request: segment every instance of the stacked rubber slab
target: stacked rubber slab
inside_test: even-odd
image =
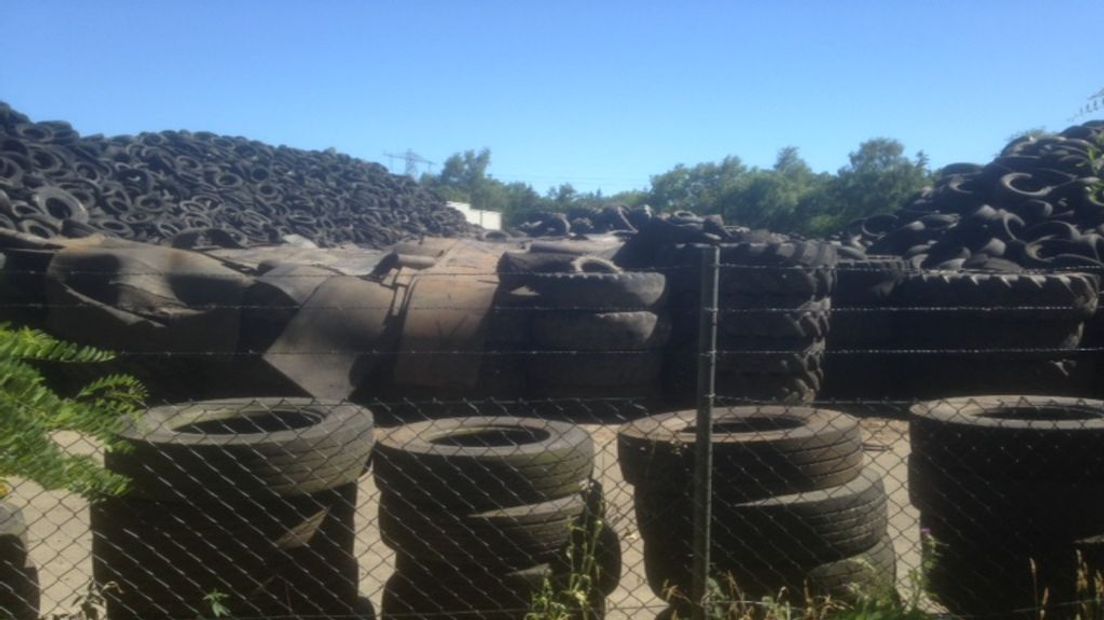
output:
[[[594,457],[592,440],[582,428],[566,423],[514,417],[472,417],[440,419],[398,427],[382,433],[373,464],[380,493],[379,529],[384,543],[396,551],[396,571],[385,585],[381,610],[384,617],[485,618],[524,618],[538,593],[558,596],[572,571],[586,570],[595,588],[574,604],[590,606],[588,618],[604,613],[604,597],[616,587],[620,577],[620,546],[612,530],[602,527],[602,491],[590,481]],[[575,563],[586,556],[594,560],[584,567]]]
[[[813,401],[823,381],[823,357],[826,345],[837,258],[834,247],[819,241],[771,240],[720,244],[719,301],[716,384],[717,395],[743,400],[800,403]],[[710,247],[703,244],[680,244],[661,252],[660,269],[669,275],[673,328],[665,375],[668,394],[681,403],[695,395],[701,289],[702,254]]]
[[[1078,608],[1067,603],[1095,593],[1078,589],[1079,557],[1089,570],[1089,579],[1104,566],[1104,453],[1100,448],[1104,433],[1104,402],[1057,397],[1008,395],[949,399],[916,404],[912,409],[910,428],[909,490],[912,503],[921,511],[921,526],[932,540],[925,547],[929,591],[954,614],[979,614],[1005,618],[1039,618],[1045,615],[1035,608],[1044,603],[1051,605],[1044,617],[1072,617]]]
[[[98,583],[114,582],[119,587],[105,590],[109,620],[199,617],[209,609],[205,596],[216,591],[227,595],[223,603],[236,615],[308,615],[315,618],[360,617],[369,612],[358,598],[358,568],[353,551],[356,484],[368,461],[373,444],[373,418],[369,411],[350,405],[323,405],[302,400],[216,400],[150,409],[135,420],[121,434],[129,449],[110,451],[106,458],[106,468],[131,478],[130,493],[92,505],[93,573]]]
[[[39,616],[40,593],[37,569],[28,555],[27,525],[19,509],[0,500],[0,617],[16,620],[38,620]]]
[[[713,468],[711,576],[721,583],[734,585],[725,595],[754,600],[786,590],[801,598],[806,586],[817,595],[846,596],[852,585],[867,589],[891,586],[895,572],[895,555],[887,533],[887,499],[880,476],[863,467],[862,436],[856,419],[835,411],[794,406],[734,407],[716,411],[713,420]],[[645,566],[650,587],[683,615],[691,587],[693,548],[693,476],[696,447],[695,411],[687,411],[644,418],[623,426],[618,435],[619,459],[625,480],[634,485],[637,524],[644,542]]]
[[[651,271],[625,271],[604,258],[558,253],[506,253],[498,266],[504,301],[498,306],[503,319],[511,312],[516,342],[511,345],[524,367],[527,396],[545,398],[645,397],[658,395],[658,384],[671,326],[664,305],[667,280],[664,274]]]

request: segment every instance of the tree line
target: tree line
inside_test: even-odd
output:
[[[895,210],[906,204],[933,176],[923,151],[910,158],[899,140],[878,137],[862,142],[849,156],[849,163],[834,174],[813,172],[794,146],[783,148],[770,168],[749,167],[737,156],[690,166],[680,164],[665,172],[651,176],[648,188],[607,195],[597,192],[578,192],[570,183],[552,187],[541,195],[528,183],[499,181],[488,172],[491,162],[491,150],[467,151],[449,156],[438,174],[424,174],[419,181],[447,200],[470,203],[475,208],[502,212],[506,225],[515,225],[540,212],[558,212],[620,204],[632,207],[647,204],[659,212],[688,211],[704,215],[721,214],[726,223],[784,232],[818,235],[835,231],[857,218]]]

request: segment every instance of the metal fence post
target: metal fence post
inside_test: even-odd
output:
[[[712,425],[714,401],[717,331],[718,323],[718,294],[720,259],[720,248],[714,245],[703,248],[701,268],[701,289],[698,358],[698,370],[694,499],[694,557],[691,599],[694,604],[692,616],[695,620],[705,620],[710,560],[712,475]]]

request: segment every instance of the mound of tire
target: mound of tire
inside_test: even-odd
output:
[[[594,457],[592,439],[582,428],[566,423],[514,417],[468,417],[419,422],[391,429],[381,435],[374,461],[375,478],[380,491],[380,531],[383,542],[396,552],[396,571],[385,585],[382,606],[384,617],[421,616],[447,618],[524,618],[535,596],[549,588],[561,592],[570,573],[585,570],[594,589],[583,593],[592,609],[588,617],[604,614],[605,598],[620,582],[620,547],[615,533],[602,524],[604,505],[600,486],[590,480]],[[594,558],[590,564],[576,565],[582,558]]]
[[[358,595],[359,573],[354,553],[356,488],[374,445],[372,413],[351,405],[323,405],[301,400],[262,399],[214,401],[149,409],[120,433],[126,449],[107,452],[105,466],[131,479],[129,494],[93,504],[91,513],[93,572],[98,583],[114,582],[119,588],[105,591],[109,620],[198,617],[208,609],[204,597],[216,590],[228,596],[223,602],[234,614],[243,616],[302,615],[321,618],[360,617],[368,613]]]
[[[20,510],[8,503],[0,501],[0,616],[14,620],[39,620],[40,594],[38,572],[28,553],[27,525]]]
[[[729,579],[747,600],[777,594],[782,587],[799,596],[807,589],[818,595],[847,596],[853,585],[869,589],[892,585],[896,566],[893,548],[887,536],[887,498],[880,477],[863,467],[862,435],[857,420],[839,412],[795,406],[766,406],[719,409],[714,416],[713,441],[714,465],[711,559],[713,577],[726,584]],[[686,411],[640,419],[621,428],[618,437],[619,460],[626,481],[634,485],[637,525],[644,542],[646,571],[649,585],[658,596],[669,598],[676,608],[690,593],[693,550],[693,483],[696,412]],[[672,587],[680,594],[672,598]]]
[[[1095,572],[1104,561],[1104,455],[1099,448],[1104,431],[1104,402],[1056,397],[1008,395],[951,399],[917,404],[912,409],[910,423],[909,493],[911,501],[921,512],[921,525],[935,542],[925,546],[930,566],[929,587],[932,594],[954,614],[1033,618],[1044,615],[1033,608],[1044,600],[1052,606],[1045,616],[1072,617],[1062,606],[1088,593],[1077,589],[1079,562]]]
[[[574,399],[612,397],[657,397],[664,352],[671,331],[665,307],[667,280],[664,274],[653,271],[625,271],[608,260],[592,256],[551,253],[505,253],[498,268],[503,296],[497,314],[510,325],[492,325],[492,333],[513,334],[514,342],[504,342],[501,335],[495,343],[512,349],[522,361],[527,395],[540,398]],[[596,418],[604,412],[593,411]]]
[[[737,400],[797,403],[813,401],[824,377],[822,365],[826,342],[837,258],[834,248],[825,242],[773,239],[762,241],[720,242],[719,304],[716,376],[717,395]],[[670,294],[673,329],[664,376],[668,395],[683,404],[695,393],[701,298],[701,256],[708,246],[701,244],[677,244],[662,251],[660,266],[672,282]]]
[[[368,247],[381,247],[416,236],[464,236],[474,230],[457,211],[407,177],[389,174],[383,166],[329,151],[306,151],[204,132],[172,131],[106,138],[98,135],[82,137],[64,121],[34,122],[0,102],[0,227],[46,237],[78,237],[96,233],[140,241],[186,247],[208,246],[241,247],[282,243],[285,236],[299,235],[322,247],[352,244]]]
[[[907,257],[914,266],[930,269],[984,269],[998,271],[1017,271],[1023,269],[1073,269],[1103,274],[1104,224],[1104,188],[1101,184],[1102,164],[1097,156],[1104,133],[1104,121],[1092,121],[1051,136],[1017,138],[1008,143],[999,156],[987,165],[960,163],[943,167],[935,184],[898,213],[878,215],[853,223],[840,239],[845,245],[874,254],[890,254]]]

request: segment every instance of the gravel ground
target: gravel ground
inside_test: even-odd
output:
[[[30,483],[18,481],[11,501],[22,507],[29,523],[32,555],[40,570],[43,588],[43,614],[60,613],[74,609],[73,599],[86,588],[91,578],[90,538],[86,503],[76,495],[60,492],[46,492]],[[620,587],[608,600],[610,618],[635,618],[655,615],[664,605],[649,589],[645,580],[641,545],[632,508],[632,488],[623,481],[616,460],[616,425],[586,426],[593,434],[597,451],[596,469],[606,491],[608,507],[607,520],[621,536],[624,570]],[[919,548],[916,511],[909,505],[906,483],[906,458],[909,450],[906,423],[897,420],[867,419],[862,422],[866,437],[866,454],[869,465],[883,474],[890,499],[890,530],[898,555],[898,576],[902,586],[907,586],[907,574],[919,565]],[[376,488],[368,475],[362,481],[358,519],[357,551],[361,570],[361,592],[378,604],[382,584],[393,571],[393,554],[380,543],[376,524]],[[79,452],[95,452],[95,447],[72,434],[59,434],[58,441]]]

